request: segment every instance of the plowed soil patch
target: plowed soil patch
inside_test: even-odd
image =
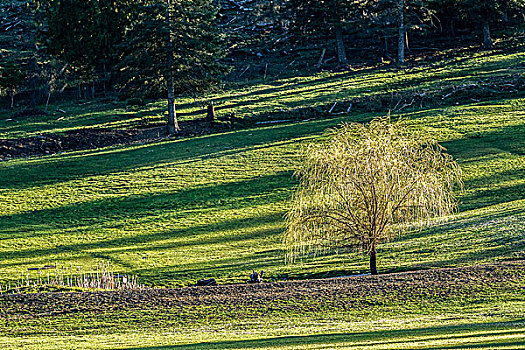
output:
[[[497,295],[510,288],[525,295],[525,261],[518,261],[467,267],[439,269],[374,276],[367,276],[314,280],[254,284],[229,285],[210,287],[193,287],[174,289],[148,289],[104,292],[58,293],[0,295],[0,318],[36,317],[41,316],[85,312],[94,313],[118,310],[172,308],[183,310],[208,307],[230,310],[248,310],[254,305],[263,310],[270,310],[275,307],[302,310],[310,310],[327,306],[343,309],[393,302],[408,302],[426,299],[437,301],[460,297],[471,297],[487,295]]]
[[[153,127],[134,129],[117,129],[87,128],[68,131],[58,134],[46,134],[24,138],[12,139],[0,139],[0,160],[8,160],[14,158],[55,154],[60,152],[84,150],[118,145],[122,145],[140,142],[150,142],[160,140],[168,137],[166,125]],[[179,137],[186,137],[214,133],[230,129],[226,124],[217,122],[211,122],[204,120],[199,119],[195,120],[178,122],[181,130],[176,136]]]

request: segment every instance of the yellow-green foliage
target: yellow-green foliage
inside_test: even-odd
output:
[[[327,142],[310,145],[305,151],[305,157],[297,174],[300,184],[292,200],[291,209],[287,217],[288,228],[285,235],[285,243],[288,247],[292,258],[308,249],[316,251],[328,247],[339,249],[350,248],[359,249],[373,257],[372,272],[376,273],[375,260],[378,244],[392,240],[399,233],[415,225],[423,224],[433,217],[441,217],[451,214],[457,205],[452,196],[454,185],[461,182],[461,172],[457,164],[432,137],[417,130],[409,129],[404,121],[391,122],[389,118],[377,118],[366,124],[345,124],[340,128],[332,131]]]

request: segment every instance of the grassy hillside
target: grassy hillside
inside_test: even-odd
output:
[[[219,94],[202,97],[180,97],[177,101],[179,120],[185,120],[206,115],[204,105],[211,101],[217,106],[218,117],[233,114],[238,117],[258,119],[266,117],[270,112],[280,112],[273,118],[288,119],[298,116],[299,112],[307,108],[319,108],[310,112],[308,117],[317,117],[316,112],[329,110],[334,103],[339,102],[333,112],[343,112],[353,103],[352,110],[358,114],[369,111],[385,113],[390,109],[400,109],[406,104],[412,104],[403,108],[404,111],[421,107],[447,106],[503,97],[512,98],[523,95],[525,54],[523,46],[514,48],[517,52],[510,54],[480,52],[440,59],[435,57],[430,61],[415,61],[413,67],[398,71],[389,66],[369,67],[338,73],[322,72],[316,75],[281,79],[274,77],[265,82],[240,88],[231,88]],[[78,104],[72,103],[50,106],[48,115],[15,117],[11,111],[2,111],[0,115],[0,133],[3,138],[11,138],[31,136],[43,133],[60,132],[85,127],[103,127],[118,128],[141,127],[165,122],[166,102],[161,101],[141,107],[127,107],[116,101],[100,103],[85,101]],[[55,112],[57,108],[65,112]]]
[[[284,265],[282,241],[283,220],[295,182],[292,175],[300,159],[300,147],[319,138],[326,129],[348,121],[366,121],[375,116],[383,116],[402,99],[409,102],[414,94],[428,93],[428,99],[406,107],[393,115],[409,119],[414,128],[434,134],[458,160],[464,171],[465,190],[458,194],[461,204],[457,218],[382,246],[379,255],[379,269],[384,272],[446,266],[467,265],[490,261],[524,258],[525,176],[525,97],[521,88],[524,53],[476,55],[472,58],[452,59],[399,72],[378,68],[346,73],[323,73],[317,76],[278,81],[273,85],[262,84],[212,97],[219,105],[219,114],[234,112],[238,115],[258,115],[282,109],[282,120],[298,108],[331,105],[336,101],[345,106],[356,97],[363,98],[360,109],[348,114],[330,116],[265,127],[258,127],[186,139],[167,139],[161,142],[68,153],[43,158],[11,160],[0,164],[0,281],[15,280],[20,270],[54,263],[91,268],[100,262],[112,262],[116,271],[136,274],[145,283],[169,286],[191,284],[198,278],[215,277],[221,283],[239,282],[247,279],[251,269],[264,269],[271,278],[298,278],[367,272],[366,258],[356,253],[309,258],[294,265]],[[52,115],[0,122],[1,135],[16,137],[88,126],[132,127],[146,118],[148,123],[161,121],[162,101],[138,110],[122,111],[98,105],[69,105],[67,117]],[[199,102],[181,98],[182,118],[191,118],[199,109]],[[368,95],[393,96],[385,103]]]

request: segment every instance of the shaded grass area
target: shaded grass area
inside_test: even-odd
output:
[[[83,335],[71,337],[48,336],[28,337],[17,339],[3,337],[6,349],[21,347],[29,349],[39,349],[66,348],[73,346],[79,349],[157,349],[325,349],[496,349],[525,349],[525,330],[522,319],[508,321],[464,324],[440,325],[427,319],[414,317],[402,320],[405,325],[415,327],[406,329],[389,329],[387,324],[401,321],[397,319],[386,319],[380,327],[374,326],[371,321],[372,328],[377,328],[381,330],[356,332],[349,328],[358,322],[310,322],[305,324],[314,334],[306,335],[303,327],[292,327],[297,335],[279,335],[279,327],[286,327],[286,324],[273,322],[270,327],[266,326],[264,332],[277,333],[276,337],[268,335],[257,337],[257,329],[220,329],[210,328],[192,331],[184,335],[177,332],[144,332],[139,336],[133,333],[116,333],[103,335],[99,334],[88,336]],[[435,326],[418,327],[419,322],[435,324]],[[222,340],[214,338],[208,333],[217,332]],[[336,328],[345,328],[348,332],[337,332]],[[322,332],[321,325],[326,326],[330,330]],[[195,342],[188,341],[190,336],[195,336]]]
[[[286,336],[250,340],[222,341],[169,346],[128,347],[123,349],[300,349],[407,349],[466,349],[478,348],[482,349],[497,348],[525,348],[525,328],[511,326],[522,324],[521,320],[514,322],[464,325],[427,327],[403,330],[393,330],[369,332],[355,332],[298,336]]]

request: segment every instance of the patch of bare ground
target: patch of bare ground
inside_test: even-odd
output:
[[[397,273],[374,276],[361,276],[341,278],[250,284],[229,285],[206,287],[192,287],[173,289],[151,289],[104,292],[12,294],[0,295],[0,318],[8,319],[19,318],[29,318],[76,313],[102,313],[112,311],[156,309],[189,310],[219,309],[237,314],[250,314],[254,304],[262,313],[277,309],[293,311],[313,311],[334,308],[339,310],[395,303],[430,301],[435,302],[466,298],[480,299],[496,297],[511,289],[515,293],[525,295],[525,261],[508,262],[467,267],[449,268]]]
[[[5,160],[34,156],[40,156],[54,154],[62,152],[85,150],[119,145],[123,145],[135,143],[146,143],[160,140],[168,137],[166,126],[155,126],[154,127],[127,129],[86,128],[67,131],[59,134],[46,134],[24,138],[12,139],[0,139],[0,161]],[[227,124],[216,122],[211,122],[204,120],[199,119],[195,120],[178,122],[182,130],[175,136],[180,137],[187,137],[220,132],[229,129]]]

